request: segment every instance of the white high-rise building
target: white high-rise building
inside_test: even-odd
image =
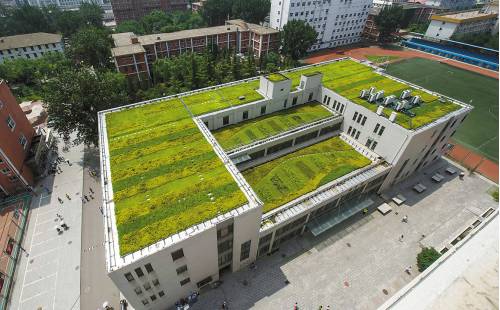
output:
[[[355,43],[361,41],[361,36],[368,14],[370,7],[372,7],[372,0],[342,0],[338,1],[326,0],[271,0],[270,22],[271,28],[280,29],[290,20],[302,20],[314,27],[318,34],[317,42],[312,46],[311,50],[333,47]]]

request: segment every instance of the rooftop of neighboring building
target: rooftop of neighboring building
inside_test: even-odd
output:
[[[496,18],[499,15],[495,13],[486,13],[480,10],[474,10],[472,11],[458,12],[450,14],[446,14],[432,15],[430,19],[441,21],[453,23],[460,23],[477,21]]]
[[[261,100],[263,96],[258,92],[259,78],[184,94],[150,103],[122,108],[118,111],[103,112],[107,142],[103,146],[108,151],[114,207],[121,256],[134,252],[178,232],[247,204],[248,200],[209,142],[191,117]],[[297,161],[298,169],[307,175],[306,171],[316,171],[314,166],[300,161],[297,154],[314,154],[315,160],[329,166],[321,171],[321,178],[309,176],[299,188],[290,188],[287,199],[271,196],[267,198],[264,185],[260,186],[262,170],[274,165],[280,169],[291,170],[280,159],[258,167],[253,173],[246,173],[253,188],[264,202],[264,210],[270,210],[319,186],[366,165],[370,162],[343,142],[330,139],[324,143],[289,155],[291,162]],[[373,68],[351,60],[339,60],[280,73],[285,77],[292,80],[292,88],[299,86],[301,75],[323,73],[323,86],[372,111],[376,110],[378,106],[359,98],[360,91],[373,86],[386,91],[386,95],[397,94],[412,87],[373,72]],[[400,112],[395,121],[404,128],[415,129],[436,120],[462,107],[448,100],[441,102],[438,97],[421,90],[412,89],[412,94],[419,94],[423,100],[422,105],[412,108],[414,118]],[[305,121],[326,116],[329,112],[315,105]],[[268,124],[272,114],[239,125],[244,126],[252,123]],[[220,142],[226,149],[232,147],[234,143],[222,137]],[[329,164],[325,158],[331,155],[340,159]],[[388,117],[393,110],[385,107],[383,116]],[[291,115],[281,115],[285,124]],[[296,109],[307,109],[306,105]]]
[[[12,36],[0,37],[0,50],[12,49],[17,48],[39,45],[45,44],[58,43],[62,41],[62,36],[58,34],[47,33],[39,32],[40,33],[35,33],[16,35]]]

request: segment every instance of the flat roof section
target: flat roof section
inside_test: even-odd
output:
[[[334,137],[263,164],[245,171],[242,174],[263,202],[263,213],[266,213],[315,189],[353,171],[371,164],[370,160],[359,153],[338,137]]]
[[[462,107],[448,100],[443,104],[438,97],[424,91],[411,88],[409,85],[402,83],[379,74],[375,73],[371,67],[359,63],[352,60],[344,60],[323,64],[314,65],[307,68],[290,71],[282,74],[292,79],[292,88],[299,85],[301,75],[318,71],[323,73],[322,83],[324,87],[328,88],[355,103],[361,105],[375,113],[379,105],[370,103],[364,99],[359,98],[361,90],[368,89],[372,86],[379,90],[384,90],[386,97],[390,95],[395,95],[399,98],[400,94],[405,90],[412,89],[412,95],[419,95],[423,102],[420,106],[410,109],[416,115],[412,117],[402,113],[398,113],[395,122],[403,127],[407,129],[416,129],[434,121]],[[388,118],[393,111],[390,107],[383,110],[383,115]]]
[[[287,77],[279,73],[271,73],[266,76],[267,79],[272,82],[276,82],[283,81],[288,79]]]
[[[235,106],[252,102],[262,99],[264,98],[256,90],[259,86],[259,80],[250,80],[252,81],[239,82],[229,86],[215,88],[208,90],[204,90],[191,94],[182,97],[182,100],[186,105],[192,114],[196,116],[207,113],[228,108]]]
[[[284,110],[246,121],[217,130],[212,133],[222,147],[227,151],[282,133],[303,125],[322,119],[333,116],[334,115],[319,103],[311,103]]]
[[[192,119],[189,113],[179,99],[174,98],[156,103],[105,114],[109,144],[112,186],[114,195],[116,222],[121,256],[134,252],[168,236],[245,204],[247,200],[240,188]]]

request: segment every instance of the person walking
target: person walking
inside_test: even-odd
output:
[[[400,242],[403,242],[404,238],[404,235],[402,234],[399,239]]]
[[[408,216],[406,215],[404,215],[402,219],[402,220],[404,223],[408,223]]]

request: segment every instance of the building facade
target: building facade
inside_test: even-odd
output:
[[[116,22],[118,23],[128,20],[138,20],[152,12],[152,11],[157,10],[168,12],[177,11],[183,11],[188,9],[188,1],[184,0],[115,0],[111,0],[111,3]]]
[[[141,36],[137,36],[132,33],[120,33],[112,35],[115,47],[111,49],[117,71],[123,73],[128,77],[137,79],[141,81],[150,79],[152,66],[155,60],[174,56],[188,52],[203,52],[208,46],[215,45],[221,49],[229,49],[234,50],[238,53],[247,53],[252,51],[256,57],[261,57],[271,51],[277,51],[279,47],[279,32],[273,29],[254,24],[247,23],[241,20],[229,20],[225,26],[219,26],[181,31],[170,33],[154,34]]]
[[[48,52],[63,52],[64,48],[64,45],[62,41],[62,36],[58,34],[42,33],[34,33],[30,34],[26,34],[4,37],[0,37],[0,63],[4,62],[4,61],[18,58],[33,59],[39,58]]]
[[[307,1],[287,0],[271,0],[270,23],[272,28],[279,30],[290,20],[303,20],[313,27],[318,33],[317,41],[311,48],[311,50],[340,46],[360,42],[362,33],[368,14],[369,10],[372,6],[372,0],[344,0],[340,1],[322,0]]]
[[[475,10],[477,11],[468,11],[451,14],[433,15],[431,18],[431,22],[424,36],[437,39],[451,39],[454,35],[459,35],[479,33],[487,33],[493,30],[498,21],[498,13],[485,13]]]
[[[451,10],[463,10],[472,8],[476,5],[476,1],[474,0],[427,0],[423,3],[427,5],[438,7]]]
[[[329,88],[333,79],[341,83],[348,81],[355,87],[367,77],[341,76],[343,72],[368,72],[373,68],[350,59],[340,59],[266,76],[118,108],[99,112],[100,151],[104,201],[106,264],[109,276],[135,309],[165,309],[181,299],[219,279],[226,272],[234,272],[249,265],[261,256],[276,252],[282,243],[297,235],[309,233],[315,236],[374,204],[371,196],[391,187],[436,161],[449,148],[448,141],[471,110],[470,106],[422,89],[378,72],[384,81],[367,85],[357,98],[346,99],[349,90],[336,92]],[[231,174],[248,202],[227,212],[220,212],[212,218],[147,245],[133,252],[121,255],[120,248],[125,245],[117,232],[116,193],[113,183],[110,166],[114,160],[109,144],[125,138],[122,134],[108,136],[111,127],[116,131],[116,116],[130,114],[142,121],[127,124],[125,130],[136,139],[146,127],[149,135],[154,136],[154,117],[144,124],[144,114],[152,115],[148,107],[156,110],[163,101],[178,100],[190,111],[194,123]],[[366,165],[334,179],[297,198],[270,209],[256,194],[253,188],[243,176],[243,172],[330,139],[336,139],[356,154],[368,161]],[[315,102],[330,112],[330,116],[230,150],[224,150],[212,132],[249,120],[255,122],[269,114],[296,108]],[[259,99],[241,104],[232,104],[225,108],[211,110],[205,107],[198,114],[190,98],[205,93],[212,98],[226,87],[233,89],[251,82],[258,84]],[[428,104],[438,110],[445,105],[447,110],[434,120],[423,120],[411,113],[411,105]],[[384,98],[384,88],[392,83],[405,90],[398,96],[388,95]],[[235,95],[231,100],[243,100],[245,96]],[[310,173],[310,168],[301,166],[305,174]],[[190,198],[179,196],[179,202]],[[203,172],[195,176],[203,178]]]

